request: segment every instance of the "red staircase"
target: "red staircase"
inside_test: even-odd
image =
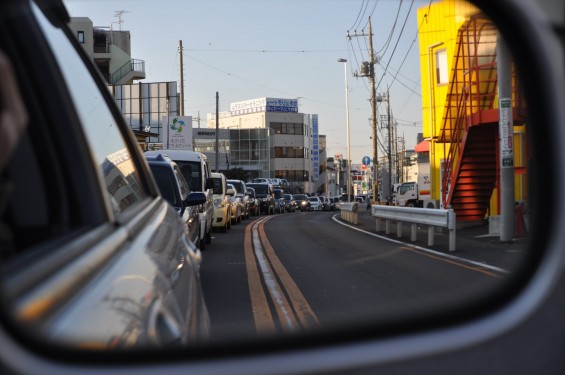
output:
[[[497,183],[498,157],[498,109],[494,108],[497,89],[496,53],[497,30],[489,20],[478,15],[471,18],[459,28],[450,82],[444,111],[443,122],[438,142],[443,143],[445,159],[442,173],[442,199],[443,207],[451,207],[456,211],[457,222],[469,222],[482,221],[487,213],[493,190]],[[517,82],[513,78],[513,89],[517,93]],[[518,102],[515,93],[513,103]],[[519,119],[516,113],[514,119]]]

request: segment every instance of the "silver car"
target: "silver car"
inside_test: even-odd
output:
[[[6,9],[2,3],[0,14],[4,28],[0,33],[0,87],[15,111],[7,125],[18,129],[10,138],[1,133],[0,248],[2,277],[0,281],[1,304],[5,307],[3,320],[7,326],[18,327],[22,340],[34,342],[39,334],[60,348],[87,348],[95,350],[164,347],[208,340],[210,332],[210,320],[200,281],[200,252],[187,235],[187,228],[176,209],[163,198],[132,131],[119,111],[101,76],[68,27],[63,12],[43,3],[15,2]],[[10,22],[28,25],[26,30],[5,26]],[[4,110],[12,111],[1,102],[0,115],[4,119]],[[4,186],[9,186],[10,194],[5,194]],[[11,13],[11,22],[3,17]]]

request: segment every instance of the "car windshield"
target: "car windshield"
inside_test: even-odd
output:
[[[213,194],[222,194],[224,193],[223,188],[222,179],[218,178],[213,178]]]
[[[268,185],[254,184],[250,186],[255,190],[256,195],[262,197],[260,196],[264,196],[268,195],[269,190]]]
[[[197,162],[191,162],[179,160],[175,160],[181,171],[185,179],[188,183],[191,191],[201,191],[202,181],[202,177],[201,164]]]
[[[175,207],[179,207],[180,205],[178,194],[174,191],[179,189],[176,186],[176,181],[172,170],[166,167],[156,166],[151,165],[151,170],[156,181],[160,191],[163,196],[169,203]]]

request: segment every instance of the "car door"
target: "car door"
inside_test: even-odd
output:
[[[29,119],[28,125],[2,173],[2,178],[10,188],[11,194],[1,194],[6,207],[0,214],[3,232],[1,252],[2,262],[0,290],[3,306],[10,306],[6,318],[19,328],[21,334],[40,332],[54,344],[78,348],[122,348],[177,344],[207,336],[209,321],[199,282],[199,260],[193,246],[188,242],[178,214],[161,197],[133,136],[86,56],[64,26],[66,15],[48,7],[42,11],[36,5],[25,2],[2,3],[3,22],[0,37],[0,48],[12,63]]]

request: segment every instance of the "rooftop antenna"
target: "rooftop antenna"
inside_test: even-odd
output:
[[[121,32],[122,28],[122,23],[124,22],[122,16],[123,18],[123,14],[127,13],[131,13],[130,11],[124,10],[118,10],[120,11],[115,11],[114,16],[118,18],[118,22],[120,29]]]

